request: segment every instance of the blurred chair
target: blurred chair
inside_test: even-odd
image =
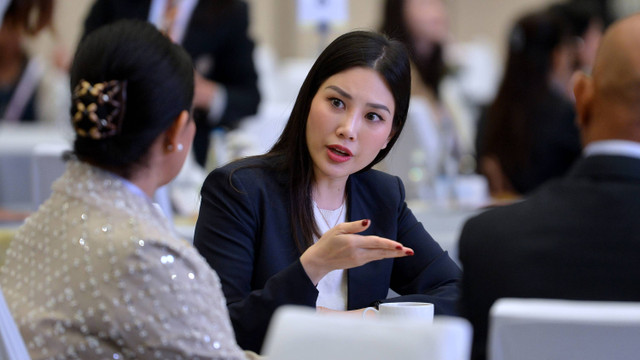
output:
[[[29,355],[20,333],[15,323],[0,288],[0,359],[7,360],[26,360],[30,359]]]
[[[444,317],[435,317],[433,324],[410,319],[363,319],[360,315],[352,314],[317,314],[314,309],[292,306],[284,306],[277,310],[270,325],[265,341],[263,353],[269,360],[291,360],[296,359],[315,360],[326,359],[339,360],[343,359],[354,360],[400,359],[407,360],[467,360],[469,356],[472,331],[469,323],[462,318]]]
[[[566,360],[597,360],[608,359],[625,360],[638,359],[640,349],[640,303],[632,302],[618,302],[506,298],[497,300],[490,312],[490,330],[488,348],[489,360],[538,360],[542,359],[549,360],[559,359]]]

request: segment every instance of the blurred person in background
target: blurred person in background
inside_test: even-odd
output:
[[[230,0],[97,0],[91,8],[85,21],[84,36],[99,26],[124,18],[147,20],[163,31],[176,42],[182,45],[192,57],[196,71],[195,78],[194,115],[197,129],[193,147],[195,159],[203,168],[208,160],[211,133],[215,129],[234,129],[244,117],[255,114],[260,100],[257,84],[257,75],[252,57],[254,45],[248,34],[248,6],[244,1]]]
[[[537,11],[523,16],[516,22],[509,35],[506,68],[496,98],[484,113],[479,123],[477,139],[477,150],[480,173],[486,176],[493,196],[510,198],[529,194],[545,181],[563,175],[580,154],[581,146],[575,119],[574,105],[567,92],[577,59],[576,40],[566,22],[550,11]]]
[[[41,121],[46,124],[67,124],[68,102],[65,95],[68,91],[67,78],[57,69],[47,67],[41,58],[30,56],[24,47],[25,36],[30,37],[36,36],[43,30],[47,29],[51,30],[54,5],[54,0],[4,0],[0,5],[0,124]],[[24,220],[29,213],[0,208],[0,221],[13,222]],[[65,94],[64,98],[61,93]]]
[[[577,39],[577,53],[574,66],[576,70],[580,70],[590,74],[596,54],[604,29],[604,19],[603,14],[598,13],[594,6],[587,2],[562,2],[553,4],[549,8],[550,11],[565,21],[569,27],[571,34]],[[573,82],[570,82],[567,91],[569,97],[573,100]]]
[[[76,136],[66,171],[53,185],[53,194],[20,228],[11,242],[0,277],[0,285],[32,359],[98,359],[243,359],[247,356],[236,343],[217,275],[190,244],[175,236],[168,220],[151,199],[156,190],[176,176],[190,151],[195,129],[191,114],[194,83],[192,62],[188,54],[151,25],[142,21],[124,20],[95,30],[80,43],[71,70],[72,98],[71,117]]]
[[[485,359],[490,310],[495,300],[506,297],[609,301],[640,301],[640,265],[640,223],[637,215],[640,209],[640,89],[640,13],[611,25],[605,34],[597,54],[591,76],[583,73],[576,75],[575,91],[577,119],[584,148],[582,156],[563,178],[550,181],[524,201],[485,212],[467,221],[460,236],[459,253],[464,270],[461,310],[474,326],[472,360]]]
[[[407,186],[407,197],[411,198],[435,196],[432,192],[436,178],[444,176],[450,179],[460,172],[469,173],[475,171],[475,161],[473,157],[473,141],[475,130],[473,110],[461,87],[460,80],[456,76],[456,68],[459,64],[452,64],[447,52],[449,44],[449,20],[445,5],[442,0],[386,0],[381,32],[402,42],[409,51],[412,70],[411,102],[405,131],[396,146],[383,163],[382,169],[401,177]]]
[[[46,29],[53,32],[52,21],[54,6],[53,0],[16,0],[5,3],[6,8],[0,28],[0,122],[41,122],[59,125],[65,122],[68,109],[68,102],[63,100],[62,94],[68,90],[66,83],[67,78],[56,68],[48,65],[45,60],[37,56],[32,56],[25,48],[26,37],[32,37]]]

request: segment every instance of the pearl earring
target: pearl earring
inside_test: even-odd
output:
[[[178,143],[174,149],[174,144],[168,144],[166,147],[167,151],[169,152],[173,152],[175,148],[178,152],[180,152],[184,150],[184,147],[182,143]]]

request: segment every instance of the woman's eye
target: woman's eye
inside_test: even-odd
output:
[[[381,116],[376,113],[371,112],[366,115],[366,117],[368,120],[377,121],[382,121],[384,120]]]
[[[342,108],[344,107],[344,103],[339,99],[335,98],[331,98],[329,99],[332,105],[337,108]]]

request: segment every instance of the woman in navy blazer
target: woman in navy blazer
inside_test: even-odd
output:
[[[295,304],[316,307],[322,311],[358,310],[383,301],[418,301],[434,303],[436,314],[454,314],[459,291],[460,270],[417,220],[406,205],[404,187],[398,178],[370,168],[384,158],[400,134],[406,118],[410,88],[410,72],[407,54],[400,43],[373,33],[357,31],[342,35],[328,46],[315,63],[302,86],[288,122],[279,140],[267,154],[237,161],[213,171],[203,184],[200,214],[196,226],[194,244],[220,276],[238,343],[243,348],[259,351],[272,314],[280,305]],[[389,287],[401,296],[386,300]]]

